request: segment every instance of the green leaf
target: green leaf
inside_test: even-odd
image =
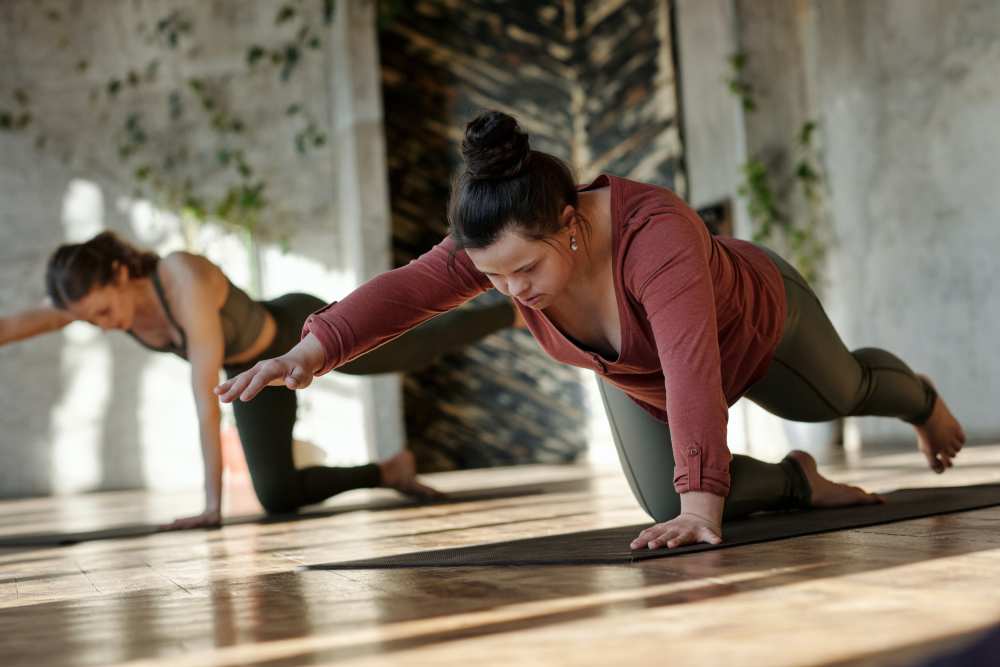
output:
[[[335,12],[335,5],[334,0],[324,0],[324,22],[327,26],[332,24]]]
[[[24,113],[19,116],[15,122],[15,126],[17,129],[21,129],[29,125],[32,119],[32,115],[29,113]]]
[[[5,130],[11,130],[13,123],[13,118],[11,114],[7,112],[0,112],[0,129]]]
[[[811,145],[812,136],[817,126],[814,121],[810,121],[805,123],[799,132],[798,139],[799,144],[804,147]]]
[[[247,56],[247,62],[248,66],[253,66],[262,58],[266,55],[266,50],[259,46],[253,46],[248,49]]]
[[[86,59],[82,59],[77,62],[76,66],[76,70],[80,72],[85,72],[89,67],[89,61]]]
[[[284,5],[279,11],[275,19],[275,24],[280,25],[292,19],[296,15],[296,11],[294,7],[290,5]]]
[[[287,81],[300,59],[301,53],[298,47],[294,45],[290,45],[286,47],[284,55],[284,65],[281,72],[281,81]]]
[[[286,111],[286,115],[292,116],[300,112],[302,108],[299,103],[293,103],[288,107]]]
[[[169,111],[170,119],[173,121],[179,120],[183,114],[183,108],[179,92],[175,91],[170,94],[168,100]]]
[[[113,98],[119,93],[122,87],[121,81],[117,79],[113,79],[108,82],[107,87],[107,91],[109,96]]]

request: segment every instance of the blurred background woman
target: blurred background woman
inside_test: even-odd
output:
[[[192,389],[196,403],[205,468],[206,509],[201,515],[180,519],[162,528],[167,530],[218,525],[221,520],[222,475],[221,410],[214,390],[222,367],[231,378],[262,360],[286,354],[300,339],[302,328],[309,315],[327,304],[315,296],[299,293],[287,294],[266,302],[256,302],[229,281],[218,266],[201,256],[179,251],[164,257],[137,249],[113,232],[105,232],[84,243],[61,245],[50,258],[45,279],[49,304],[0,318],[0,345],[56,331],[79,319],[106,330],[123,330],[149,349],[175,354],[192,364]],[[310,466],[300,470],[294,466],[292,434],[298,405],[295,392],[272,386],[251,403],[233,404],[235,419],[254,489],[261,504],[268,513],[291,512],[347,490],[382,486],[424,499],[440,494],[416,480],[413,455],[406,450],[381,463],[350,467]],[[516,311],[510,302],[462,310],[434,319],[338,370],[346,374],[363,375],[414,370],[455,349],[515,324]]]

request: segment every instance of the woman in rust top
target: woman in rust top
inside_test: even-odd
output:
[[[596,371],[624,469],[640,504],[660,523],[640,533],[633,548],[721,542],[721,520],[762,510],[881,502],[880,496],[821,478],[810,455],[794,451],[778,465],[730,454],[727,445],[727,409],[743,395],[785,419],[822,422],[850,415],[887,415],[912,423],[932,469],[942,473],[965,442],[962,429],[929,383],[888,352],[874,349],[847,351],[810,288],[794,269],[770,251],[745,241],[712,237],[696,214],[670,190],[606,175],[585,186],[576,186],[572,170],[557,158],[529,149],[528,139],[511,116],[491,110],[468,123],[462,146],[465,167],[453,182],[449,238],[407,266],[374,278],[343,300],[316,312],[305,324],[302,341],[286,355],[260,364],[216,389],[224,401],[248,400],[270,383],[294,389],[491,288],[513,296],[528,326],[546,352],[556,360]]]

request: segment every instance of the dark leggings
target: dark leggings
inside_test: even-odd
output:
[[[746,397],[772,413],[788,420],[810,422],[828,421],[848,416],[889,416],[920,426],[931,417],[937,397],[931,385],[916,376],[903,361],[883,350],[868,347],[851,352],[843,344],[813,291],[795,269],[769,249],[762,247],[783,275],[787,307],[784,331],[767,374],[751,388]],[[659,523],[674,518],[680,513],[680,497],[669,482],[675,465],[668,426],[654,419],[619,390],[602,380],[599,385],[623,469],[639,505]],[[809,507],[810,491],[801,467],[791,457],[772,465],[747,456],[735,455],[730,465],[731,487],[725,503],[724,519],[736,518],[758,511]]]
[[[380,469],[376,463],[350,468],[315,466],[299,470],[294,467],[292,434],[297,412],[297,393],[282,387],[268,386],[247,403],[237,400],[233,404],[237,427],[255,491],[262,506],[270,513],[292,512],[302,506],[319,502],[349,489],[376,487],[380,482]],[[507,300],[490,306],[462,308],[436,317],[394,340],[340,367],[336,371],[356,375],[409,371],[425,366],[441,356],[512,325],[514,318],[514,306]],[[309,315],[327,304],[314,296],[296,293],[288,294],[264,303],[276,321],[277,329],[273,343],[259,358],[244,365],[224,367],[229,378],[249,369],[258,361],[283,355],[299,342],[302,327]]]

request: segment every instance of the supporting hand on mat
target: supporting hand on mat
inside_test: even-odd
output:
[[[315,372],[321,370],[325,362],[325,352],[321,344],[313,335],[309,334],[286,354],[276,358],[259,362],[253,367],[214,389],[223,403],[231,403],[237,398],[245,402],[250,400],[266,386],[284,386],[293,390],[307,387],[311,382]]]
[[[216,527],[221,525],[221,513],[217,510],[212,511],[208,510],[199,516],[178,519],[171,523],[159,526],[157,530],[161,532],[179,530],[202,527]]]
[[[690,491],[681,495],[681,514],[672,520],[658,524],[641,532],[632,543],[630,548],[637,549],[645,547],[652,549],[663,547],[673,548],[697,543],[718,544],[722,542],[721,520],[725,498],[703,491]]]

